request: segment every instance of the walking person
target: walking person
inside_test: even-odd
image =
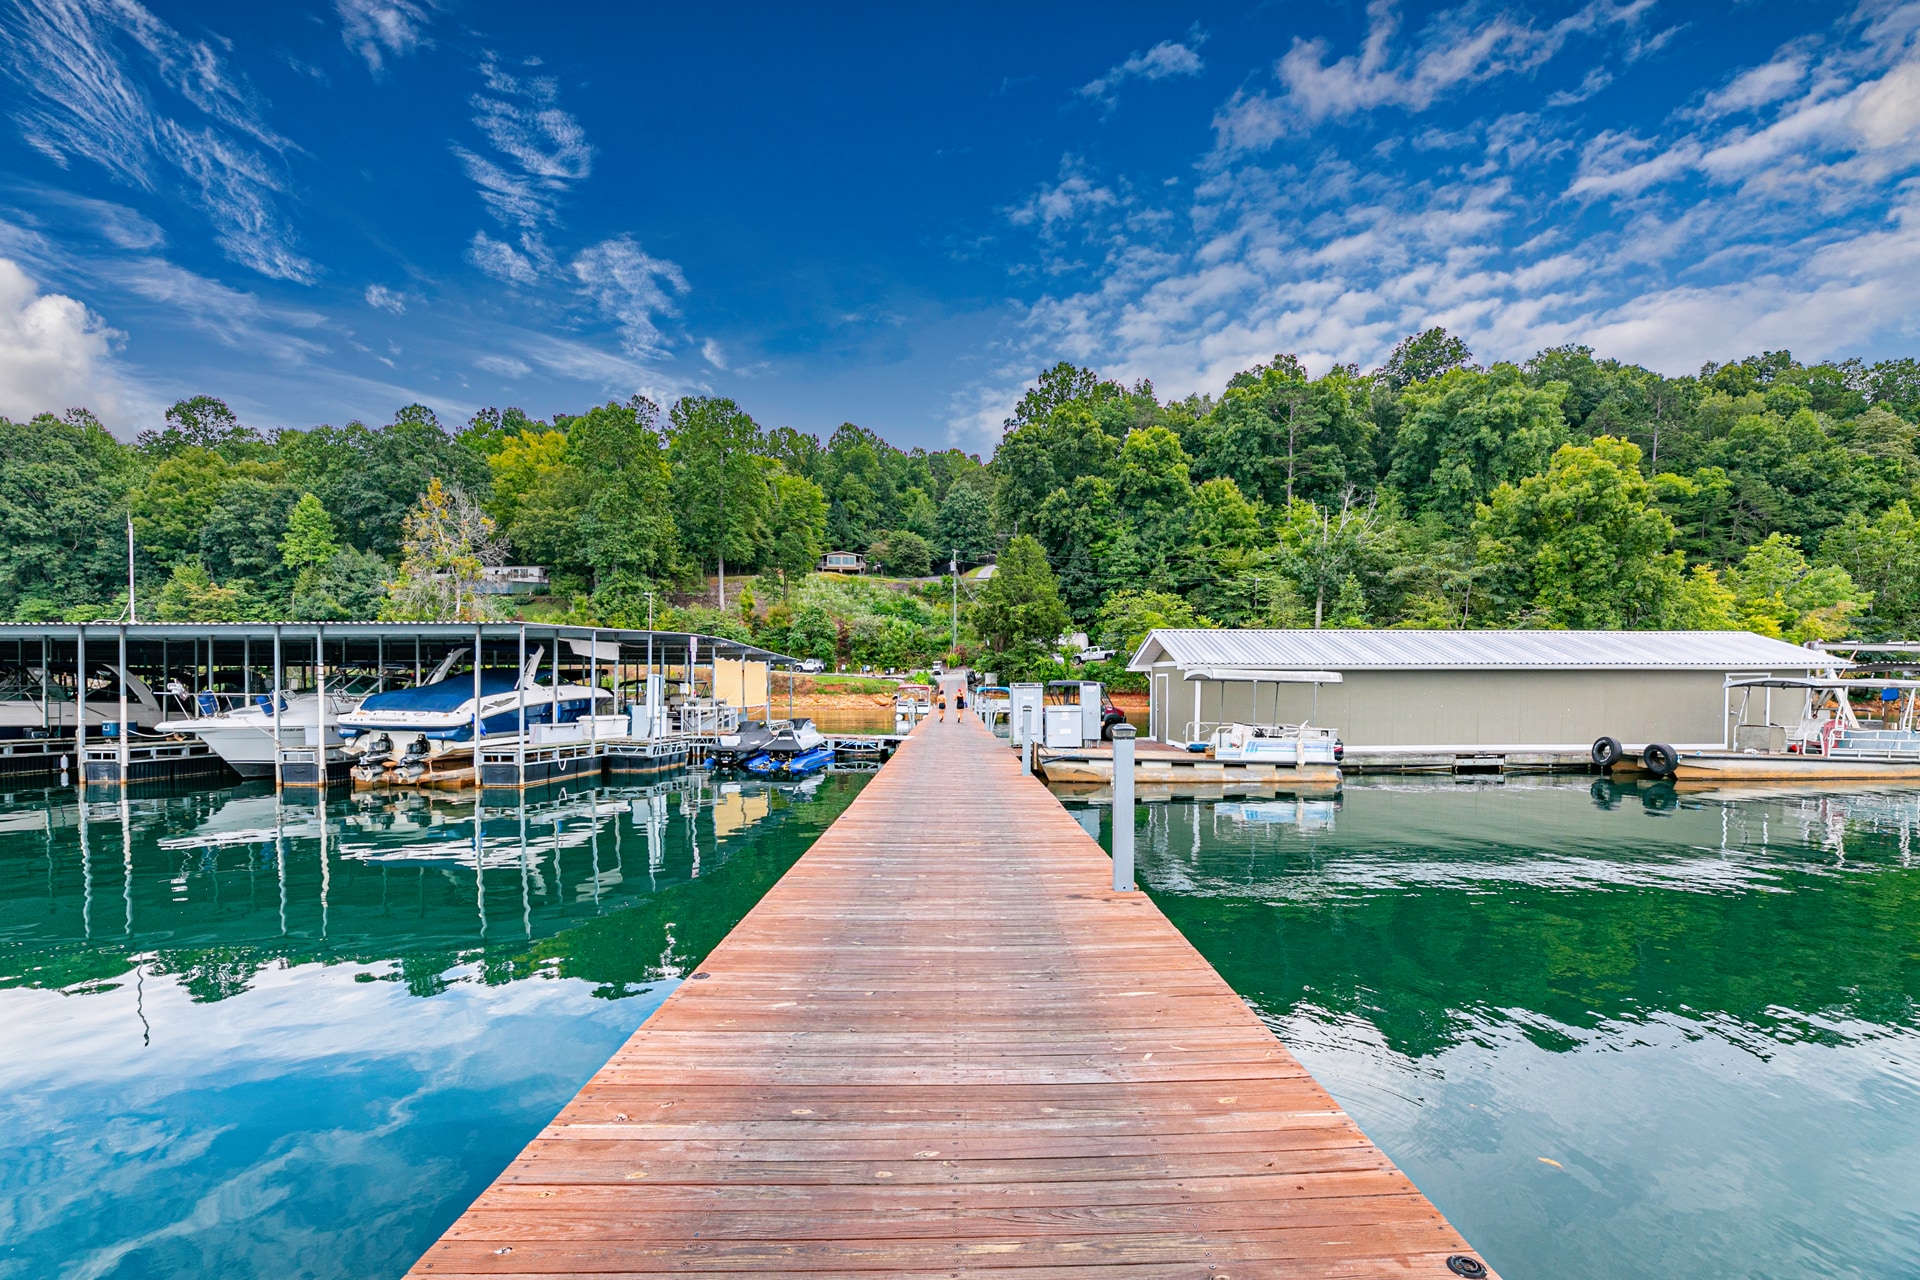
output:
[[[936,700],[939,720],[944,723],[947,704],[945,688],[944,684],[937,689]]]

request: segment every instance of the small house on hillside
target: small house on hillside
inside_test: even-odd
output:
[[[829,551],[823,557],[818,569],[823,572],[852,573],[863,573],[866,567],[866,559],[861,553],[846,551]]]

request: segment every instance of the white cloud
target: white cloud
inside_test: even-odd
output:
[[[122,393],[110,362],[114,342],[119,336],[77,299],[55,293],[44,293],[12,259],[0,258],[0,414],[20,421],[42,412],[60,413],[71,407],[88,406],[110,421],[119,415]]]
[[[328,319],[318,311],[264,304],[257,295],[229,287],[158,258],[112,259],[95,266],[100,279],[146,301],[172,308],[184,321],[209,334],[223,345],[289,365],[301,365],[328,353],[325,344],[305,335],[323,328]]]
[[[1130,80],[1139,79],[1151,82],[1177,77],[1188,77],[1201,74],[1205,67],[1197,49],[1206,39],[1205,33],[1195,30],[1183,41],[1163,40],[1144,53],[1137,52],[1080,89],[1080,95],[1101,103],[1109,110],[1114,106],[1120,86]]]
[[[405,295],[376,283],[368,285],[364,293],[365,300],[369,306],[388,311],[396,315],[404,314],[407,300]]]
[[[1061,226],[1079,224],[1090,215],[1115,207],[1121,200],[1109,187],[1097,184],[1087,176],[1079,159],[1069,154],[1062,159],[1059,178],[1054,184],[1044,184],[1023,203],[1008,210],[1007,217],[1015,226],[1034,227],[1045,233],[1051,233]]]
[[[1375,101],[1416,107],[1449,78],[1424,70],[1433,28],[1402,55],[1391,8],[1375,5],[1370,45],[1302,98],[1236,93],[1215,114],[1220,141],[1190,194],[1163,188],[1114,196],[1071,166],[1008,217],[1034,234],[1033,260],[1051,270],[1060,252],[1052,229],[1086,225],[1096,260],[1056,274],[1061,284],[1029,304],[992,364],[950,407],[955,437],[989,442],[1034,370],[1066,358],[1123,380],[1150,377],[1161,394],[1217,393],[1232,373],[1279,352],[1294,352],[1316,371],[1348,360],[1371,367],[1404,335],[1438,323],[1464,336],[1483,359],[1516,359],[1571,340],[1675,374],[1745,351],[1784,347],[1818,359],[1920,331],[1920,185],[1920,4],[1907,27],[1849,19],[1798,47],[1805,67],[1777,56],[1765,75],[1733,76],[1716,97],[1650,127],[1581,133],[1575,121],[1523,110],[1441,134],[1414,130],[1397,150],[1349,148],[1333,130],[1339,113]],[[1491,24],[1507,34],[1452,67],[1481,75],[1491,48],[1518,66],[1530,28],[1509,17]],[[1311,133],[1283,162],[1253,161],[1250,153],[1302,127]],[[1632,16],[1619,6],[1581,11],[1596,28]],[[1153,220],[1132,203],[1168,201]],[[1454,160],[1480,139],[1476,161]],[[1542,82],[1538,101],[1564,90]],[[1320,124],[1304,124],[1309,100]]]
[[[531,285],[537,281],[538,275],[532,262],[525,256],[506,243],[493,240],[483,232],[476,232],[465,255],[468,261],[489,275],[505,283]]]
[[[728,370],[728,365],[724,350],[720,344],[714,338],[707,338],[701,344],[701,354],[704,360],[714,368],[723,372]]]
[[[524,378],[531,370],[531,366],[519,359],[498,355],[490,355],[474,360],[475,366],[483,370],[510,379]]]
[[[621,236],[590,247],[575,258],[571,267],[583,290],[608,316],[620,321],[624,349],[634,358],[651,358],[664,354],[665,343],[654,317],[676,315],[672,296],[686,293],[689,285],[677,264],[647,255],[631,237]]]
[[[188,40],[134,0],[63,0],[19,9],[0,22],[0,47],[17,80],[34,95],[15,117],[28,143],[64,166],[77,158],[97,164],[118,180],[142,190],[157,191],[162,173],[169,168],[189,181],[229,258],[270,277],[311,283],[314,265],[297,251],[295,236],[277,207],[287,185],[267,155],[282,155],[291,145],[267,125],[252,90],[228,73],[222,56],[206,41]],[[191,124],[161,110],[157,95],[132,75],[119,47],[125,41],[138,49],[155,79],[202,118]]]
[[[341,21],[343,43],[365,61],[370,72],[377,76],[384,73],[386,56],[404,57],[426,42],[425,31],[431,20],[429,8],[412,0],[335,0],[335,9]]]
[[[557,221],[557,200],[575,184],[591,175],[593,150],[577,120],[558,106],[558,82],[550,77],[518,77],[503,70],[491,53],[482,60],[481,71],[489,92],[472,96],[473,121],[505,163],[488,158],[456,143],[453,149],[491,214],[503,224],[530,229]]]
[[[1733,78],[1726,86],[1707,95],[1698,113],[1709,119],[1766,106],[1791,96],[1807,76],[1809,62],[1805,53],[1797,51],[1785,54],[1762,66],[1748,69]]]
[[[1573,37],[1636,21],[1653,0],[1595,0],[1563,20],[1543,27],[1504,13],[1484,18],[1476,5],[1437,13],[1407,49],[1399,47],[1401,20],[1397,0],[1369,0],[1367,34],[1358,52],[1327,61],[1333,49],[1326,39],[1296,40],[1274,69],[1285,91],[1278,99],[1261,92],[1236,94],[1213,121],[1221,151],[1230,152],[1262,148],[1288,133],[1384,107],[1423,111],[1454,90],[1507,75],[1532,72],[1547,62]]]

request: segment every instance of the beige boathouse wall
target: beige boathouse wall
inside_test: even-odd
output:
[[[1198,685],[1200,722],[1295,723],[1308,720],[1335,729],[1351,747],[1584,746],[1606,734],[1632,744],[1719,745],[1727,741],[1723,671],[1583,670],[1440,670],[1346,671],[1342,683],[1318,686],[1304,684],[1262,683],[1256,692],[1247,681],[1181,680],[1179,671],[1161,667],[1150,684],[1156,703],[1164,689],[1170,714],[1163,720],[1156,705],[1152,725],[1178,739],[1193,716]]]

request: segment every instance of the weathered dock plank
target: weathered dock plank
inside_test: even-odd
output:
[[[1110,863],[1083,831],[973,718],[922,725],[832,828],[426,1254],[415,1277],[751,1274],[1075,1277],[1452,1276],[1447,1259],[1471,1249],[1143,895],[1112,894]]]

